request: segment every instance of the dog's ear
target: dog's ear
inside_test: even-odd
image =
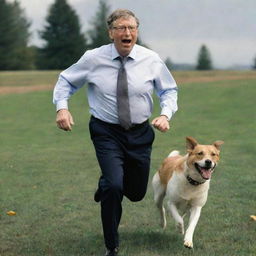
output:
[[[193,137],[186,137],[186,147],[188,152],[191,152],[195,147],[198,143]]]
[[[220,146],[225,143],[224,142],[224,141],[219,140],[217,141],[216,141],[212,144],[219,150],[220,150]]]

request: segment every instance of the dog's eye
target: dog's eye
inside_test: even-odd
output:
[[[216,156],[216,153],[211,153],[212,156]]]
[[[203,154],[202,150],[201,152],[198,152],[197,155],[202,156]]]

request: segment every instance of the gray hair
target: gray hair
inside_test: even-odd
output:
[[[139,20],[132,11],[125,9],[119,9],[115,10],[112,14],[111,13],[107,20],[107,25],[109,30],[110,29],[113,27],[114,20],[115,21],[120,18],[127,18],[131,17],[135,18],[137,25],[138,27],[139,25]]]

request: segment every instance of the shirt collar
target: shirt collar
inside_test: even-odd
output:
[[[112,45],[112,51],[111,49],[112,53],[111,52],[112,56],[112,60],[113,60],[120,56],[120,55],[117,50],[113,42]],[[132,50],[127,57],[128,57],[135,60],[136,58],[136,48],[137,48],[135,44]]]

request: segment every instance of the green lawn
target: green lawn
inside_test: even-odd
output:
[[[55,83],[59,73],[59,71],[4,71],[0,72],[0,87],[3,86],[23,86],[42,85],[50,85]]]
[[[100,207],[92,200],[99,175],[99,168],[97,164],[93,147],[89,137],[88,126],[89,113],[87,103],[84,99],[85,90],[81,89],[70,101],[70,108],[76,123],[72,132],[63,132],[55,127],[55,109],[52,103],[52,92],[33,92],[25,94],[0,95],[0,252],[0,256],[76,256],[80,255],[97,256],[104,252],[104,247],[100,219]],[[184,153],[186,136],[194,136],[200,143],[207,144],[217,140],[225,140],[221,154],[221,160],[212,180],[207,204],[204,208],[195,232],[193,251],[183,248],[182,236],[176,232],[173,221],[169,218],[167,229],[163,232],[159,225],[158,213],[154,206],[151,183],[144,201],[134,204],[124,199],[122,220],[120,227],[121,250],[119,256],[178,256],[185,255],[208,256],[253,256],[256,252],[256,222],[250,221],[250,215],[256,215],[256,194],[255,188],[256,178],[254,164],[256,152],[255,142],[256,110],[255,106],[256,78],[233,80],[225,80],[224,72],[201,73],[215,78],[221,74],[221,81],[215,81],[182,83],[179,87],[179,110],[171,122],[172,128],[168,133],[163,134],[156,131],[156,139],[153,148],[151,178],[163,159],[173,149],[177,149]],[[25,85],[33,85],[40,77],[40,84],[46,84],[57,79],[56,72],[38,72],[30,82],[26,82],[26,72],[18,73],[13,72],[8,85],[19,85],[19,80]],[[201,76],[198,72],[179,72],[176,77],[189,76]],[[1,81],[0,86],[5,85],[6,71],[0,74]],[[6,211],[14,210],[17,216],[7,216]],[[159,111],[155,103],[154,117]]]

